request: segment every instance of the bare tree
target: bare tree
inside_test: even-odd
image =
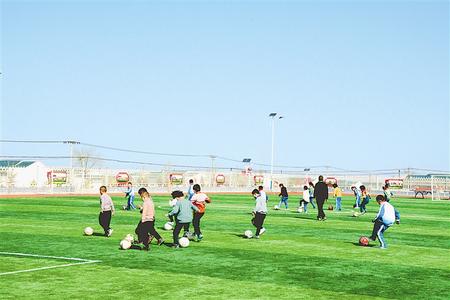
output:
[[[87,148],[83,148],[79,149],[75,149],[73,153],[73,158],[74,166],[80,168],[82,172],[82,183],[83,187],[90,187],[90,180],[86,180],[89,173],[89,170],[95,167],[100,167],[100,161],[98,158],[98,156],[94,150]]]

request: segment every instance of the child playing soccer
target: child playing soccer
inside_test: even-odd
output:
[[[300,207],[304,206],[303,207],[303,212],[306,213],[307,213],[307,205],[310,201],[310,195],[309,191],[308,186],[305,185],[303,188],[303,192],[302,197],[303,197],[300,201]]]
[[[269,199],[269,198],[264,190],[263,186],[259,185],[261,186],[258,186],[259,193],[260,193],[262,197],[266,199],[267,202]]]
[[[200,185],[196,184],[192,187],[195,193],[192,197],[191,200],[192,204],[196,206],[198,209],[198,212],[194,212],[193,221],[192,221],[194,228],[194,232],[197,238],[197,241],[201,241],[203,238],[203,236],[200,229],[200,220],[203,216],[205,212],[206,204],[207,203],[211,203],[210,199],[206,194],[201,192],[201,188]]]
[[[381,206],[376,217],[373,221],[374,224],[372,234],[370,239],[375,241],[377,237],[380,243],[380,248],[384,249],[388,247],[384,239],[384,232],[394,223],[395,217],[395,210],[393,206],[389,203],[388,203],[383,195],[378,195],[376,198],[377,203]]]
[[[100,189],[100,202],[101,210],[99,214],[99,223],[101,227],[102,227],[104,231],[104,235],[109,238],[112,234],[113,230],[110,226],[111,219],[114,214],[115,210],[114,205],[111,198],[107,193],[107,189],[106,186],[101,186]]]
[[[333,183],[334,192],[334,196],[336,199],[336,210],[341,211],[341,207],[342,191],[338,186],[336,183],[334,185]]]
[[[178,200],[177,195],[178,195],[178,191],[175,191],[171,193],[172,198],[173,199],[169,200],[169,206],[170,208],[169,213],[170,213],[176,204]],[[173,226],[174,218],[175,216],[167,214],[167,215],[169,219]]]
[[[385,186],[382,187],[384,194],[384,196],[387,202],[390,202],[393,196],[393,194],[390,190],[389,187],[389,183],[386,183]],[[396,224],[400,224],[400,214],[398,210],[396,208],[395,210],[395,214]]]
[[[175,227],[173,231],[173,248],[179,248],[178,239],[179,241],[179,233],[184,226],[185,233],[188,229],[193,217],[192,211],[198,212],[200,210],[196,206],[192,204],[192,202],[184,198],[184,195],[182,191],[175,191],[171,194],[177,198],[177,203],[169,214],[168,216],[176,216],[176,223]]]
[[[143,202],[141,213],[142,213],[141,219],[136,229],[136,232],[138,236],[138,242],[143,243],[144,247],[143,250],[149,251],[150,237],[154,237],[158,240],[158,245],[162,245],[164,241],[157,231],[156,231],[154,227],[155,219],[155,210],[153,201],[148,192],[145,188],[141,188],[138,192]]]
[[[134,202],[135,194],[133,189],[132,184],[133,183],[129,182],[128,183],[127,191],[125,193],[127,199],[127,203],[126,210],[136,209],[135,205],[134,207]]]
[[[352,186],[351,189],[354,193],[355,197],[355,205],[354,203],[353,208],[359,208],[361,199],[361,193],[359,189],[354,186]]]
[[[263,197],[261,195],[257,189],[252,190],[252,194],[256,201],[256,205],[254,211],[253,209],[253,214],[252,223],[256,228],[255,239],[259,239],[260,235],[266,231],[264,227],[263,226],[267,211],[266,199]]]
[[[193,179],[190,179],[189,182],[189,186],[187,194],[188,200],[192,200],[190,199],[194,196],[195,192],[193,188],[194,184],[194,183]]]
[[[315,186],[314,186],[313,182],[309,182],[309,186],[310,202],[311,204],[314,209],[316,208],[314,202],[314,190]]]
[[[288,207],[288,193],[286,188],[283,184],[279,184],[280,190],[281,188],[280,192],[279,197],[281,197],[280,201],[278,205],[281,209],[282,202],[283,203],[285,204],[285,208],[287,211]]]
[[[360,206],[360,210],[361,214],[365,214],[367,211],[366,206],[369,202],[370,198],[370,196],[365,186],[363,185],[360,186],[361,193],[361,197],[363,198],[362,202]]]

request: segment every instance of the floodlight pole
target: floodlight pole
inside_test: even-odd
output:
[[[272,118],[272,129],[271,148],[271,160],[270,179],[270,189],[272,192],[273,186],[273,174],[274,156],[274,150],[275,132],[275,115],[276,117],[277,113],[270,113],[269,116],[270,117]]]

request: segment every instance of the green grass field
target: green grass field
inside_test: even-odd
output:
[[[344,212],[328,212],[328,221],[320,222],[315,220],[316,210],[310,209],[307,215],[295,213],[298,197],[290,197],[291,211],[270,211],[265,224],[267,231],[259,240],[242,238],[244,230],[253,228],[250,223],[253,201],[250,195],[214,195],[201,222],[205,240],[199,243],[191,242],[190,247],[182,249],[153,245],[149,252],[134,250],[118,250],[119,241],[128,233],[133,233],[140,216],[138,211],[118,211],[112,220],[113,236],[109,238],[98,236],[83,236],[83,227],[90,226],[101,233],[98,223],[98,197],[26,198],[0,198],[0,299],[62,299],[133,299],[152,298],[177,299],[267,299],[280,298],[305,299],[450,299],[450,203],[410,199],[394,199],[393,204],[402,212],[402,224],[391,227],[385,235],[389,248],[385,250],[374,247],[361,247],[356,244],[360,235],[370,235],[372,227],[371,221],[379,207],[373,199],[368,205],[369,213],[357,218],[351,216],[352,197],[344,198]],[[14,256],[6,252],[98,260],[102,262],[26,271],[31,269],[58,266],[74,262],[55,258]],[[155,196],[154,200],[157,207],[157,227],[161,228],[166,221],[169,196]],[[159,230],[167,242],[171,242],[171,232]],[[123,204],[124,198],[112,197],[118,209]],[[273,207],[276,197],[272,195],[268,205]],[[26,272],[4,274],[18,271]]]

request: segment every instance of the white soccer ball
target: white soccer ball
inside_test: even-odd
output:
[[[166,230],[169,231],[169,230],[173,230],[173,222],[168,222],[166,223],[165,223],[163,227],[165,231]]]
[[[188,238],[184,237],[183,237],[179,239],[179,243],[180,247],[184,248],[188,247],[190,242]]]
[[[86,227],[84,230],[84,234],[88,236],[91,236],[92,235],[94,231],[93,228],[89,227]]]
[[[299,207],[298,207],[297,211],[298,213],[302,213],[304,210],[305,209],[301,206]]]
[[[124,250],[130,249],[131,246],[131,242],[125,239],[121,241],[120,244],[120,248]]]
[[[124,239],[125,240],[130,241],[128,242],[133,243],[134,239],[133,235],[129,234],[128,233]]]
[[[281,208],[277,205],[275,205],[274,208],[274,210],[279,210]]]
[[[247,230],[244,232],[244,236],[247,238],[249,238],[249,239],[253,237],[253,234],[251,230]]]

